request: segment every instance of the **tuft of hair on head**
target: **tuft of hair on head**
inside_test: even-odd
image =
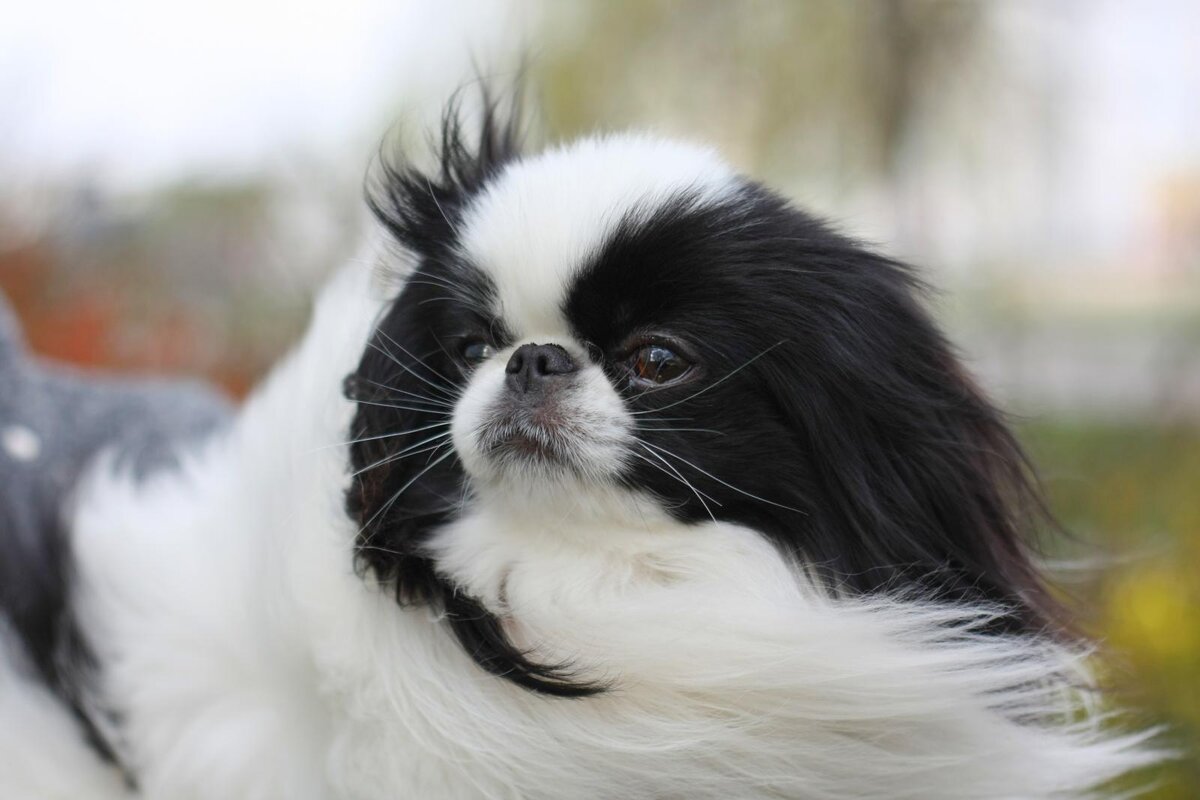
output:
[[[434,256],[452,238],[468,200],[505,166],[519,157],[524,136],[523,113],[523,89],[519,81],[505,91],[498,91],[482,78],[456,89],[444,109],[436,138],[429,143],[433,156],[432,169],[424,169],[401,153],[381,145],[377,158],[377,166],[368,177],[365,188],[366,202],[373,215],[400,244],[424,256]],[[473,100],[467,93],[473,85],[476,90]]]

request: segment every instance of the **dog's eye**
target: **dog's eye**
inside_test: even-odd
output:
[[[464,344],[461,351],[464,360],[469,364],[473,366],[481,363],[491,357],[495,352],[494,348],[485,342],[477,340],[473,340]]]
[[[639,381],[660,384],[670,383],[680,379],[690,371],[692,365],[685,359],[666,347],[655,344],[650,344],[641,347],[632,353],[629,359],[629,363],[634,376]]]

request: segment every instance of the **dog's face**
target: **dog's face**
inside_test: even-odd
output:
[[[1021,548],[1018,501],[1030,494],[1019,450],[989,404],[971,384],[918,301],[908,270],[855,244],[733,171],[708,150],[640,136],[596,139],[521,160],[504,131],[487,124],[478,148],[467,148],[454,124],[449,125],[440,175],[388,170],[374,204],[413,262],[347,387],[357,402],[348,508],[360,526],[358,557],[382,580],[394,583],[401,600],[442,604],[452,627],[482,666],[538,690],[570,691],[509,645],[489,609],[440,569],[430,538],[465,515],[481,513],[510,522],[495,529],[549,530],[566,544],[573,537],[609,540],[670,525],[705,537],[708,523],[731,523],[772,541],[782,558],[828,578],[838,592],[920,588],[950,599],[986,599],[1010,605],[1012,626],[1040,625],[1038,585]]]
[[[755,276],[745,250],[757,237],[739,237],[735,229],[746,224],[746,191],[722,163],[705,150],[634,137],[590,143],[509,167],[475,199],[458,224],[459,240],[448,262],[425,261],[415,278],[478,288],[474,297],[438,302],[438,287],[412,285],[399,305],[425,319],[430,330],[441,330],[454,359],[453,447],[478,495],[521,516],[599,515],[619,522],[650,507],[690,521],[737,518],[739,506],[794,500],[792,489],[770,485],[794,469],[763,470],[747,475],[750,462],[786,459],[788,430],[756,363],[780,343],[755,292],[772,267]]]

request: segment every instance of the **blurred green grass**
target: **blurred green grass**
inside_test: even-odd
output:
[[[1064,584],[1082,613],[1087,629],[1102,639],[1104,672],[1123,704],[1135,710],[1131,722],[1164,725],[1163,742],[1183,755],[1151,771],[1152,789],[1144,796],[1161,800],[1182,800],[1200,797],[1200,456],[1200,429],[1179,425],[1085,423],[1073,420],[1041,420],[1022,425],[1023,438],[1042,473],[1053,509],[1071,538],[1047,543],[1051,558],[1078,559],[1083,566],[1063,571]]]

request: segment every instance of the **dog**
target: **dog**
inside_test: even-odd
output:
[[[48,509],[0,531],[8,583],[0,689],[0,792],[5,797],[291,798],[1079,798],[1153,759],[1145,733],[1119,734],[1097,710],[1084,643],[1046,586],[1029,541],[1043,510],[1034,474],[1002,415],[974,383],[924,306],[922,284],[912,269],[847,238],[700,146],[643,134],[604,135],[523,155],[516,117],[487,100],[474,123],[452,105],[432,168],[392,159],[377,170],[368,199],[387,241],[341,269],[321,293],[304,339],[235,414],[207,400],[197,415],[180,398],[132,390],[106,401],[119,417],[47,485],[34,457],[9,469],[32,469]],[[158,431],[131,457],[126,440],[152,420]],[[7,519],[29,499],[3,492]],[[75,399],[58,416],[77,418]]]

